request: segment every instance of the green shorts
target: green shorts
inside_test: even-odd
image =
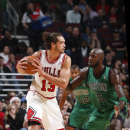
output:
[[[103,113],[104,112],[100,112],[96,109],[95,109],[92,114],[85,126],[85,130],[106,130],[107,127],[110,126],[110,123],[113,118],[115,113],[114,114],[114,109],[108,111]],[[119,119],[122,123],[122,120],[126,120],[124,119],[128,116],[126,115],[125,114],[121,112],[118,116],[117,119]]]
[[[88,120],[91,115],[91,114],[93,111],[93,109],[88,109],[90,108],[86,109],[73,109],[73,110],[70,115],[68,122],[68,126],[76,128],[84,129],[85,128],[85,124],[86,124]]]

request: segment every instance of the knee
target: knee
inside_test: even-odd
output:
[[[122,126],[122,122],[121,124],[120,120],[116,119],[114,120],[112,120],[110,126],[110,130],[121,130]]]

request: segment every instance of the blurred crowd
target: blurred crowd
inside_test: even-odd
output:
[[[20,42],[17,38],[12,37],[12,32],[8,28],[8,15],[6,11],[6,0],[2,0],[3,20],[0,24],[0,73],[18,73],[16,66],[19,60],[25,56],[30,56],[36,51],[43,49],[45,49],[44,42],[42,38],[42,33],[48,28],[39,29],[38,31],[34,30],[33,25],[35,25],[35,20],[40,20],[40,18],[50,17],[53,24],[50,28],[52,32],[56,28],[58,32],[62,33],[65,40],[66,48],[65,53],[71,57],[72,61],[72,65],[74,64],[78,65],[81,69],[88,65],[88,60],[89,52],[94,48],[99,48],[103,49],[105,54],[104,65],[112,68],[116,70],[120,76],[123,89],[125,94],[128,101],[128,117],[123,129],[130,128],[130,124],[126,122],[130,122],[130,107],[129,84],[128,59],[127,46],[126,30],[125,13],[125,9],[124,0],[93,0],[89,1],[85,0],[62,0],[64,1],[56,0],[36,0],[28,1],[24,0],[20,7],[21,12],[22,16],[21,21],[22,30],[24,30],[29,40],[29,45],[28,47],[24,41]],[[21,94],[16,91],[9,91],[6,97],[0,96],[0,126],[1,124],[0,130],[4,129],[7,130],[22,130],[27,129],[26,114],[26,98]],[[17,79],[19,76],[11,75],[0,75],[0,84],[0,93],[3,94],[4,93],[3,89],[11,88],[14,89],[22,89],[19,81],[15,80],[10,81],[7,79]],[[62,112],[65,126],[67,124],[68,120],[70,114],[73,109],[76,100],[73,94],[69,94],[67,99],[61,112]],[[57,92],[57,98],[58,104],[63,92],[63,91],[60,87]],[[12,84],[10,83],[17,84],[16,86],[3,86],[6,84]],[[27,76],[23,78],[31,78]],[[44,129],[42,125],[40,129]],[[29,89],[30,82],[27,88]],[[15,120],[18,120],[16,125]],[[77,128],[74,130],[78,130]],[[9,1],[12,2],[12,0]],[[31,23],[34,22],[34,24]]]

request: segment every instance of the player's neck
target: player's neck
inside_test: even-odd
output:
[[[93,67],[93,73],[96,75],[100,75],[104,69],[105,66],[103,65],[98,65],[100,66]]]
[[[47,50],[47,56],[48,60],[52,62],[55,61],[56,61],[60,54],[52,50]]]

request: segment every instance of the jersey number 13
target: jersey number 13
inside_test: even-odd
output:
[[[51,87],[47,89],[49,92],[54,92],[55,88],[55,85],[48,81],[48,83],[50,86]],[[46,84],[46,80],[42,80],[42,84],[43,84],[41,89],[42,91],[46,91],[46,88],[45,89]]]

